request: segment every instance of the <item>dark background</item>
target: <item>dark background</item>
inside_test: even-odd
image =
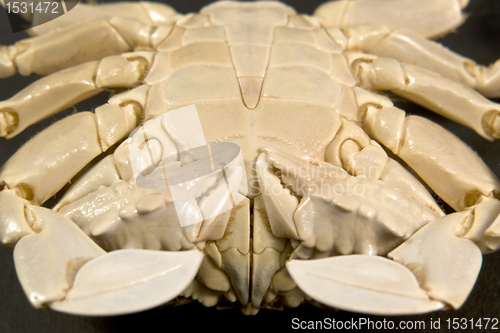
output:
[[[273,311],[263,310],[255,317],[246,317],[238,309],[217,311],[213,308],[205,308],[197,303],[174,308],[160,308],[132,315],[105,318],[77,317],[46,310],[35,310],[28,302],[17,279],[12,258],[12,250],[0,247],[0,332],[10,333],[19,332],[108,332],[165,331],[195,329],[214,329],[218,331],[259,330],[263,329],[280,331],[291,328],[293,318],[304,320],[322,320],[326,318],[335,318],[342,321],[362,317],[374,320],[393,320],[397,326],[399,321],[410,320],[424,320],[428,331],[431,320],[441,319],[441,330],[445,330],[447,319],[458,318],[475,319],[487,317],[500,318],[500,252],[485,256],[482,272],[474,289],[465,305],[459,311],[448,311],[417,316],[393,317],[382,317],[362,315],[346,312],[329,312],[307,305],[281,311]],[[500,58],[500,0],[472,0],[466,11],[470,15],[465,24],[455,33],[451,33],[439,41],[451,49],[482,64],[488,64]],[[470,130],[433,114],[415,105],[404,101],[397,104],[411,113],[425,115],[452,131],[479,153],[494,172],[500,177],[500,142],[489,143]],[[58,115],[31,127],[11,140],[0,139],[0,166],[4,163],[22,144],[45,127],[74,111],[68,110]],[[5,100],[37,78],[17,76],[0,81],[0,100]],[[0,11],[0,45],[7,45],[28,36],[23,32],[12,34],[5,13]],[[173,1],[166,1],[180,13],[185,13],[197,11],[211,1]],[[284,1],[293,6],[299,12],[311,14],[321,1],[295,1]],[[104,93],[76,106],[79,111],[91,110],[106,102],[108,94]]]

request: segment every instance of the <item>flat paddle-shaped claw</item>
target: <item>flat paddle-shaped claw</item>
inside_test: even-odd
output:
[[[393,261],[378,256],[364,255],[349,255],[309,261],[297,260],[292,260],[285,264],[291,276],[302,291],[315,300],[332,307],[344,310],[379,315],[395,315],[424,313],[443,309],[443,303],[430,300],[424,291],[420,288],[414,275],[405,267]]]
[[[82,267],[77,274],[72,288],[64,300],[51,304],[52,309],[70,314],[100,316],[118,315],[142,311],[164,304],[181,294],[193,280],[201,264],[204,255],[198,250],[190,251],[171,252],[147,250],[116,250],[89,262]]]
[[[421,285],[432,298],[448,303],[456,309],[460,308],[466,300],[474,285],[480,272],[482,264],[482,256],[480,250],[473,241],[458,236],[472,215],[470,211],[464,211],[451,214],[434,221],[421,229],[405,242],[388,254],[389,257],[403,264],[410,269],[417,277]]]

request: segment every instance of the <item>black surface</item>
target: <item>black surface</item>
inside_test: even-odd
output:
[[[200,330],[235,331],[246,329],[254,331],[261,330],[286,330],[292,328],[292,318],[303,320],[323,320],[328,317],[338,320],[348,320],[360,318],[368,318],[374,321],[393,320],[397,328],[401,321],[424,321],[426,329],[421,331],[430,331],[430,322],[441,319],[441,330],[446,332],[446,320],[454,318],[476,319],[487,317],[500,318],[500,253],[492,254],[485,257],[482,273],[473,291],[465,305],[459,311],[449,311],[419,316],[397,317],[382,317],[362,315],[346,312],[329,312],[306,305],[282,311],[262,311],[255,317],[245,317],[238,309],[218,311],[213,308],[206,308],[196,303],[174,308],[156,309],[133,315],[105,318],[77,317],[44,310],[36,310],[31,307],[23,293],[15,274],[11,250],[0,247],[0,332],[111,332],[164,331],[196,329]],[[472,0],[466,11],[471,15],[463,26],[455,33],[450,34],[440,41],[451,49],[486,65],[500,57],[500,0]],[[500,142],[489,143],[470,130],[446,120],[410,103],[403,102],[397,104],[412,113],[425,115],[441,124],[459,136],[481,155],[498,176],[500,176]],[[8,140],[0,139],[0,166],[4,163],[24,142],[50,124],[74,111],[68,110],[53,118],[49,119],[29,128],[14,139]],[[0,81],[0,100],[8,98],[37,78],[16,76],[12,78]],[[24,33],[12,34],[6,23],[6,17],[0,12],[0,43],[5,45],[26,37]],[[182,13],[197,11],[209,1],[169,1],[168,3]],[[287,1],[299,11],[311,14],[321,1],[297,1]],[[106,102],[106,94],[102,94],[76,106],[79,111],[90,110]],[[477,328],[473,331],[481,331]]]

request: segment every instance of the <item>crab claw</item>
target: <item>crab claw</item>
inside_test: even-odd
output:
[[[414,273],[423,289],[425,289],[430,297],[448,304],[457,309],[463,304],[471,291],[479,275],[482,263],[482,255],[480,250],[473,241],[459,237],[473,216],[471,210],[449,214],[429,224],[414,234],[410,239],[388,254],[390,258],[404,265]]]
[[[301,290],[315,300],[332,307],[350,311],[380,315],[395,315],[424,313],[443,309],[443,304],[429,299],[425,292],[421,290],[415,277],[407,268],[395,262],[378,256],[362,255],[350,255],[314,260],[290,260],[286,265],[288,271]]]
[[[155,307],[176,297],[192,282],[201,264],[203,254],[198,250],[190,251],[173,252],[138,250],[122,250],[106,253],[72,222],[63,216],[46,208],[29,206],[27,212],[37,234],[24,236],[17,244],[14,250],[14,258],[17,274],[29,301],[36,307],[48,306],[59,311],[81,315],[114,315],[135,312]]]
[[[90,261],[78,271],[71,289],[64,300],[52,303],[50,307],[55,310],[78,315],[119,315],[146,310],[163,304],[173,299],[182,293],[194,279],[203,259],[203,254],[199,251],[169,252],[146,250],[119,250],[105,255]]]
[[[291,195],[289,189],[283,189],[279,178],[275,176],[272,170],[272,166],[267,160],[267,155],[264,153],[257,158],[257,166],[259,183],[262,194],[265,200],[265,204],[268,217],[270,221],[273,234],[278,237],[287,238],[300,239],[293,218],[293,214],[298,206],[298,200],[295,196]]]
[[[259,181],[273,234],[278,237],[287,237],[301,241],[303,247],[314,248],[326,255],[358,253],[369,254],[385,254],[405,240],[425,224],[437,218],[436,213],[408,197],[399,191],[388,187],[380,182],[373,182],[363,178],[350,176],[343,169],[327,163],[313,163],[273,149],[264,149],[257,162]],[[300,250],[295,253],[300,256]]]
[[[14,250],[14,259],[17,275],[28,298],[34,307],[40,307],[51,302],[63,299],[70,286],[75,273],[83,264],[94,258],[104,255],[106,252],[85,235],[75,224],[61,215],[45,208],[34,206],[27,206],[26,213],[33,224],[33,229],[39,233],[26,236],[20,239]]]

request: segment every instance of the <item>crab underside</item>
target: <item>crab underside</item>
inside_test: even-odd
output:
[[[292,8],[277,2],[219,2],[205,7],[200,13],[181,15],[166,5],[151,3],[120,3],[96,6],[80,4],[60,18],[30,29],[34,37],[0,49],[0,77],[37,74],[46,76],[0,104],[0,136],[11,138],[36,122],[109,88],[120,90],[94,112],[79,112],[51,125],[25,145],[0,168],[0,237],[3,244],[14,249],[14,260],[20,281],[32,305],[80,315],[113,315],[136,312],[164,304],[197,300],[206,306],[241,307],[245,314],[256,314],[260,308],[280,309],[309,302],[339,309],[379,315],[418,314],[463,305],[481,270],[482,255],[500,248],[499,181],[474,151],[452,134],[424,117],[407,115],[382,92],[390,91],[470,128],[489,141],[500,137],[500,106],[484,97],[500,97],[500,61],[485,68],[429,40],[461,25],[467,0],[429,0],[371,1],[334,1],[320,6],[313,16],[297,14]],[[40,206],[64,188],[64,195],[52,209]],[[445,214],[433,195],[440,197],[454,212]]]

